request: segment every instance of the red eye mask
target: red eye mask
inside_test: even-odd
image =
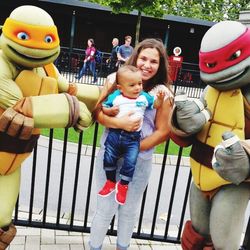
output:
[[[242,35],[232,42],[225,46],[219,49],[209,52],[199,52],[199,66],[201,71],[205,73],[215,73],[223,70],[237,64],[250,56],[250,29],[246,29],[246,30]],[[240,51],[240,56],[236,58],[233,58],[234,53],[238,51]]]

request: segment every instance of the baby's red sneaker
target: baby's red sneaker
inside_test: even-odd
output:
[[[107,180],[105,184],[101,190],[99,191],[98,195],[103,196],[101,197],[106,197],[110,195],[114,190],[115,192],[115,189],[116,183],[109,180]]]
[[[115,198],[117,203],[121,205],[124,205],[126,201],[126,197],[128,188],[128,185],[123,185],[119,182],[117,182],[116,187],[116,194]]]

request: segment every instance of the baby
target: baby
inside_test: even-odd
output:
[[[143,90],[143,85],[140,70],[133,66],[129,65],[124,65],[117,70],[116,77],[116,89],[103,100],[105,100],[102,104],[102,109],[104,113],[111,116],[122,117],[132,110],[134,112],[131,116],[132,120],[134,118],[140,117],[140,127],[135,131],[130,132],[120,129],[109,128],[108,136],[105,142],[104,165],[104,169],[106,173],[107,180],[103,187],[98,194],[104,197],[109,196],[112,192],[116,190],[115,200],[121,205],[125,204],[128,185],[132,179],[137,159],[140,149],[140,130],[141,130],[144,113],[146,109],[159,108],[162,104],[166,95],[163,91],[159,91],[156,97],[152,96]],[[117,162],[120,157],[124,157],[124,161],[120,171],[121,180],[116,183],[116,176]]]

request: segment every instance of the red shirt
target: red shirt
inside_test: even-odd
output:
[[[95,55],[94,57],[96,50],[96,48],[92,46],[91,47],[87,47],[85,53],[85,59],[92,61],[96,60],[95,59]]]

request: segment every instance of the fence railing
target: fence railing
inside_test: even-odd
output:
[[[85,50],[78,49],[74,49],[70,52],[68,48],[62,48],[60,55],[55,63],[60,72],[67,77],[71,81],[83,83],[83,82],[91,84],[93,79],[90,71],[87,71],[85,76],[79,80],[75,79],[83,64],[84,57],[85,53]],[[177,78],[173,83],[176,88],[185,90],[189,97],[198,98],[205,86],[201,81],[199,75],[199,69],[197,64],[183,62],[182,67],[178,68]],[[110,72],[110,65],[105,61],[110,57],[110,53],[102,52],[103,55],[101,63],[96,64],[96,70],[98,78],[98,82],[93,84],[103,85],[106,77]]]
[[[90,223],[94,212],[96,192],[93,178],[95,161],[96,154],[98,149],[97,144],[97,137],[99,128],[98,124],[95,124],[93,139],[93,145],[86,151],[86,146],[82,144],[84,137],[84,133],[79,133],[78,144],[73,144],[68,142],[68,128],[64,132],[64,140],[60,144],[60,150],[54,144],[59,142],[54,139],[54,130],[50,129],[50,138],[42,138],[46,143],[40,143],[36,146],[32,157],[27,162],[23,169],[21,192],[16,207],[14,221],[16,225],[83,232],[90,232]],[[182,166],[181,162],[182,148],[179,148],[179,156],[173,159],[175,165],[169,163],[168,149],[169,141],[166,141],[164,156],[162,154],[161,163],[154,166],[153,176],[144,194],[141,205],[138,223],[132,236],[139,239],[147,239],[165,242],[179,243],[183,222],[188,216],[186,212],[189,188],[191,177],[189,168]],[[117,235],[116,219],[114,217],[110,226],[108,233],[110,235]],[[26,209],[29,214],[26,219],[20,217],[20,212]],[[87,155],[84,152],[90,150]],[[182,169],[181,174],[179,174],[181,167]],[[38,211],[38,215],[33,214]]]
[[[49,138],[44,137],[40,138],[34,150],[32,157],[25,161],[25,165],[22,169],[22,182],[19,198],[16,205],[14,220],[15,225],[82,232],[90,233],[90,224],[95,208],[95,200],[96,194],[94,173],[95,163],[95,159],[98,149],[98,137],[100,130],[98,124],[94,124],[94,132],[92,136],[93,142],[91,146],[87,146],[83,144],[85,134],[83,132],[78,134],[78,143],[70,143],[68,139],[69,135],[69,129],[64,129],[64,141],[55,140],[55,131],[51,128]],[[183,148],[179,147],[177,156],[172,156],[168,155],[168,150],[170,141],[166,141],[164,155],[158,155],[158,162],[155,164],[150,181],[144,193],[137,224],[134,230],[133,237],[139,239],[145,239],[157,241],[176,243],[180,243],[180,239],[184,221],[189,218],[189,212],[187,204],[191,178],[191,173],[189,168],[183,163],[186,157],[182,157]],[[178,88],[192,89],[193,88],[200,90],[189,93],[189,97],[196,97],[200,95],[200,91],[203,87],[196,78],[196,72],[193,68],[192,75],[193,78],[188,77],[186,82],[183,77],[188,71],[188,67],[195,66],[187,64],[187,68],[180,71],[176,84]],[[70,65],[67,69],[65,65],[73,64],[71,58],[66,62],[61,59],[58,66],[65,62],[63,70],[59,66],[59,70],[68,77],[73,77],[78,70]],[[244,241],[242,249],[250,249],[250,221],[249,219],[245,235]],[[114,217],[111,223],[108,231],[108,235],[116,235],[117,231],[117,227],[116,218]],[[20,213],[24,210],[27,211],[27,218],[23,218]],[[104,71],[100,71],[104,78]],[[199,83],[200,89],[195,85]]]

